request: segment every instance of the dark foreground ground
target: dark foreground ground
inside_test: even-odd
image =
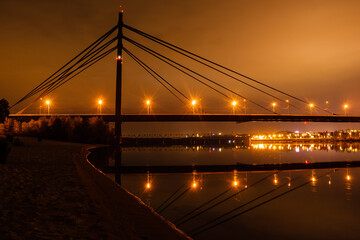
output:
[[[145,206],[136,198],[92,168],[86,161],[87,146],[80,144],[46,141],[38,142],[34,139],[23,138],[24,146],[12,146],[6,163],[0,165],[0,239],[187,239],[184,235],[163,219]]]

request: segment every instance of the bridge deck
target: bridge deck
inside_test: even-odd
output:
[[[309,115],[287,114],[207,114],[169,115],[171,114],[137,115],[126,114],[121,117],[123,122],[251,122],[249,121],[260,122],[266,121],[273,122],[360,122],[360,115]],[[104,114],[100,115],[88,114],[57,114],[45,115],[23,114],[19,115],[13,114],[8,117],[21,121],[27,121],[39,119],[41,117],[77,117],[88,118],[100,116],[107,122],[115,122],[115,115]]]

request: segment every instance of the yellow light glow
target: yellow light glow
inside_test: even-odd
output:
[[[351,176],[349,175],[347,175],[346,178],[348,181],[351,180]]]
[[[195,182],[192,183],[192,188],[196,188],[197,187],[197,183]]]
[[[273,101],[272,106],[274,106],[275,108],[276,104],[275,101],[274,103]]]
[[[349,107],[346,103],[344,106],[344,109],[347,109]]]
[[[147,100],[146,103],[148,105],[150,105],[150,100]]]
[[[196,102],[196,100],[192,100],[191,104],[194,105],[196,105],[197,100]]]
[[[311,102],[309,105],[310,108],[313,108],[314,106],[313,102],[312,104]]]
[[[331,180],[330,181],[329,179],[328,184],[331,185]]]
[[[234,181],[233,184],[235,187],[238,186],[238,181]]]
[[[289,100],[285,100],[286,103],[289,103]]]
[[[147,189],[150,189],[151,187],[150,183],[147,183],[146,186]]]
[[[98,104],[100,105],[104,102],[101,100],[102,99],[98,100]]]
[[[49,105],[50,103],[50,101],[48,100],[46,100],[46,104]]]
[[[238,105],[237,104],[237,101],[233,101],[232,104],[234,106]]]
[[[315,182],[316,180],[315,176],[314,178],[313,176],[311,179],[312,182]]]

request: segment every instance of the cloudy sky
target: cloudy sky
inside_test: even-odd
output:
[[[343,113],[342,105],[347,102],[350,106],[349,113],[360,114],[359,78],[360,74],[360,3],[356,1],[246,1],[226,0],[222,1],[202,0],[193,1],[139,0],[124,1],[76,0],[51,1],[47,0],[0,0],[0,28],[1,32],[0,45],[1,56],[0,63],[0,98],[4,97],[12,104],[14,103],[83,49],[116,24],[119,5],[123,6],[125,23],[245,74],[249,76],[320,106],[325,107],[325,101],[329,101],[329,109],[334,112]],[[110,113],[114,112],[116,66],[114,53],[48,96],[52,102],[52,111],[60,113],[93,113],[97,111],[96,100],[100,97],[104,100],[103,112]],[[183,113],[191,111],[165,90],[126,55],[124,55],[123,94],[123,113],[145,113],[144,99],[152,98],[152,111],[158,113]],[[211,113],[231,113],[231,107],[227,99],[164,65],[125,42],[124,45],[187,95],[198,99],[204,112]],[[245,96],[271,109],[272,99],[212,72],[204,70],[204,74]],[[270,124],[262,124],[251,126],[226,124],[225,131],[236,129],[278,128]],[[177,55],[151,44],[128,31],[124,30],[125,35],[144,43],[175,59]],[[256,113],[265,112],[249,103],[248,112]],[[291,129],[305,127],[301,125],[286,124],[281,126]],[[286,105],[278,103],[277,111],[286,113]],[[38,112],[39,103],[35,103],[27,112]],[[12,109],[14,113],[27,105],[28,101]],[[198,71],[202,70],[197,64],[189,65]],[[189,64],[183,58],[177,60]],[[201,124],[204,129],[211,125]],[[213,126],[214,130],[223,130]]]

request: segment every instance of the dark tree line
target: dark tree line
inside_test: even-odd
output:
[[[10,113],[9,110],[9,104],[7,100],[3,98],[3,99],[0,100],[0,123],[3,123]]]
[[[5,129],[5,134],[9,134],[34,137],[41,139],[49,139],[85,143],[103,143],[105,144],[112,143],[114,134],[113,128],[108,125],[102,118],[96,117],[85,119],[79,117],[75,118],[67,117],[53,117],[47,118],[43,117],[35,121],[33,120],[29,122],[20,122],[10,119],[7,120],[4,124],[3,129]]]

